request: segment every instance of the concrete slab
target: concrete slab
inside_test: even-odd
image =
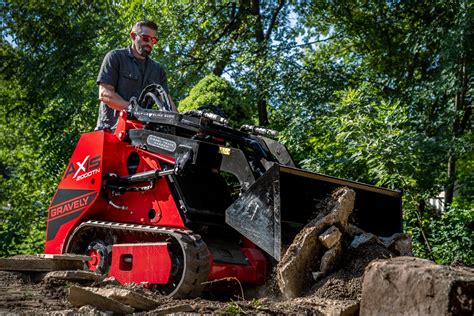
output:
[[[128,289],[120,288],[110,288],[106,289],[104,288],[100,288],[95,291],[96,293],[106,297],[108,297],[121,302],[134,308],[137,310],[142,310],[147,311],[158,307],[160,303],[147,297],[143,295]]]
[[[186,313],[195,312],[191,305],[187,304],[183,304],[181,305],[169,307],[159,308],[152,311],[153,315],[166,315],[180,313]]]
[[[111,311],[115,313],[122,314],[127,314],[134,313],[135,309],[129,306],[123,304],[111,298],[102,295],[96,292],[94,288],[72,286],[69,290],[69,301],[73,306],[77,307],[81,307],[85,305],[90,305],[104,311]]]
[[[32,255],[21,255],[8,258],[0,258],[0,270],[7,271],[19,271],[40,272],[44,272],[60,270],[82,270],[84,266],[84,259],[90,257],[84,256],[60,256],[56,255],[52,257],[47,257]]]
[[[85,281],[96,282],[104,280],[104,276],[90,271],[80,270],[66,270],[64,271],[55,271],[49,272],[45,275],[45,279],[51,278],[78,282]]]

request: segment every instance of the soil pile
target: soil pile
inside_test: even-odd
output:
[[[364,271],[368,264],[372,261],[378,259],[387,259],[396,256],[383,246],[376,244],[367,244],[355,249],[348,249],[341,259],[340,268],[317,282],[309,291],[308,296],[327,299],[348,300],[359,300],[361,297],[362,283]]]

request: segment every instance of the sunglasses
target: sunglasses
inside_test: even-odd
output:
[[[153,37],[149,35],[141,34],[136,34],[141,37],[144,42],[150,42],[150,41],[154,44],[158,43],[157,42],[157,38],[155,37]]]

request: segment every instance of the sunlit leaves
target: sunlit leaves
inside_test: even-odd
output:
[[[231,125],[237,128],[244,124],[252,124],[251,120],[253,111],[241,94],[237,89],[233,88],[229,82],[222,78],[214,75],[208,75],[198,82],[198,84],[190,90],[189,96],[180,102],[179,110],[182,112],[204,106],[211,106],[218,107],[223,113],[229,121]]]

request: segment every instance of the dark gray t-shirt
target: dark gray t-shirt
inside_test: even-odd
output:
[[[102,63],[97,79],[97,84],[102,83],[113,85],[115,90],[123,99],[128,100],[132,97],[138,97],[143,89],[147,86],[154,83],[159,84],[169,93],[166,74],[162,66],[148,57],[143,62],[138,60],[134,57],[130,47],[123,49],[119,49],[111,51],[106,55]],[[101,102],[99,109],[98,121],[96,129],[103,129],[105,128],[114,129],[120,112],[113,109]]]

